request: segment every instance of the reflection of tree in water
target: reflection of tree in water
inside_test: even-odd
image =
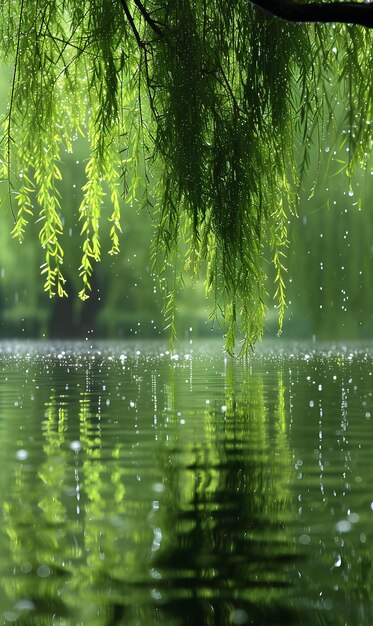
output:
[[[164,614],[167,625],[166,615],[174,615],[175,624],[205,624],[294,623],[300,618],[286,608],[286,598],[294,581],[286,566],[297,558],[292,539],[292,532],[285,529],[289,513],[287,484],[290,464],[287,443],[283,382],[280,374],[277,383],[278,394],[277,405],[271,414],[265,399],[263,379],[244,370],[240,381],[234,381],[233,365],[226,373],[226,415],[221,417],[207,410],[200,421],[201,431],[190,443],[189,448],[172,436],[173,445],[164,466],[171,500],[164,504],[163,522],[167,528],[161,550],[155,553],[153,564],[160,578],[155,585],[160,612]],[[274,428],[273,438],[269,438],[270,428]]]
[[[13,571],[3,572],[2,585],[9,598],[16,598],[15,610],[6,611],[7,621],[14,621],[17,617],[20,623],[48,623],[52,614],[62,617],[69,613],[60,596],[60,586],[68,571],[65,564],[69,559],[70,555],[66,538],[66,506],[62,503],[60,485],[69,483],[61,445],[64,441],[65,420],[66,414],[63,398],[58,398],[52,391],[50,401],[46,404],[43,431],[45,438],[43,450],[47,456],[36,474],[26,460],[17,466],[11,479],[8,498],[3,505],[4,528],[8,538],[7,544],[10,550],[9,567],[12,566]],[[37,611],[38,617],[37,622],[32,618]],[[68,549],[62,553],[61,546]]]
[[[185,367],[176,367],[163,373],[155,365],[140,373],[134,363],[107,372],[107,383],[121,393],[111,394],[111,415],[121,416],[122,406],[116,397],[131,387],[137,408],[131,423],[125,414],[121,432],[113,431],[103,409],[102,380],[98,364],[81,372],[70,367],[70,387],[86,376],[87,385],[72,397],[69,391],[55,389],[44,402],[43,442],[39,465],[29,470],[18,467],[11,479],[11,495],[4,504],[4,516],[14,573],[2,579],[9,598],[28,598],[35,610],[18,612],[18,624],[50,624],[51,615],[65,624],[84,623],[94,626],[163,624],[170,626],[182,624],[205,625],[258,623],[294,623],[294,615],[284,607],[292,584],[291,565],[296,557],[287,525],[290,510],[286,483],[290,479],[284,391],[281,375],[277,377],[277,400],[268,400],[262,376],[228,368],[219,397],[226,403],[226,412],[208,405],[202,414],[200,397],[192,407],[193,387],[185,385]],[[149,406],[153,403],[159,415],[149,434]],[[176,403],[182,404],[186,427],[181,428]]]
[[[28,432],[40,432],[40,417],[44,416],[42,423],[42,439],[32,462],[18,463],[10,472],[7,496],[3,500],[4,542],[7,566],[3,562],[1,583],[5,593],[6,619],[22,624],[45,624],[58,623],[74,625],[78,623],[101,626],[115,622],[119,616],[129,613],[129,618],[141,616],[144,597],[149,598],[147,560],[153,532],[148,523],[149,497],[144,496],[136,476],[138,435],[132,423],[122,437],[104,430],[112,421],[104,414],[103,389],[107,383],[123,395],[136,379],[134,399],[146,394],[134,363],[125,369],[123,362],[115,367],[105,361],[103,374],[100,363],[78,358],[76,362],[61,363],[63,373],[58,373],[59,363],[49,363],[45,388],[39,382],[40,373],[37,366],[32,375],[38,390],[32,410],[32,419],[22,426],[22,440],[17,441],[16,446],[27,447]],[[124,405],[115,396],[113,400],[115,416],[121,417]]]

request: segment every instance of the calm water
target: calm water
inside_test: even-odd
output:
[[[26,625],[142,626],[279,625],[325,624],[355,626],[373,624],[372,566],[373,490],[373,347],[292,346],[272,351],[263,346],[247,365],[225,358],[220,346],[188,346],[173,358],[157,344],[85,345],[0,344],[0,501],[2,522],[0,536],[0,623]]]

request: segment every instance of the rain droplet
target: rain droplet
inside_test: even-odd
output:
[[[38,567],[37,572],[38,576],[41,578],[47,578],[51,573],[50,568],[46,565],[42,565]]]
[[[302,545],[309,545],[311,541],[311,540],[310,536],[306,534],[301,534],[299,538],[299,543]]]
[[[33,610],[36,608],[33,602],[27,598],[23,598],[16,603],[14,607],[17,611]]]
[[[16,457],[17,459],[22,461],[27,459],[28,457],[28,453],[26,450],[22,449],[21,449],[16,452]]]
[[[230,617],[230,623],[234,625],[243,625],[247,623],[248,623],[248,614],[242,609],[235,609],[231,612]]]
[[[338,532],[343,533],[349,532],[351,530],[352,524],[347,520],[340,520],[336,525],[335,527]]]
[[[80,451],[81,447],[80,441],[79,441],[75,440],[77,441],[72,441],[69,446],[71,450],[72,450],[77,453]]]

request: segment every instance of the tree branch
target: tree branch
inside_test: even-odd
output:
[[[309,22],[330,22],[356,24],[369,28],[373,28],[373,3],[367,2],[341,2],[335,1],[323,3],[317,2],[306,3],[288,0],[249,0],[252,4],[277,17],[287,21],[300,23]]]
[[[144,6],[140,1],[141,0],[134,0],[134,2],[138,9],[139,9],[145,20],[150,26],[153,30],[158,36],[162,37],[162,32],[159,26],[158,22],[152,19],[151,15],[149,13]]]
[[[126,0],[121,0],[122,7],[130,25],[132,31],[134,35],[139,48],[145,49],[145,43],[143,42],[137,29],[133,18],[128,8]]]

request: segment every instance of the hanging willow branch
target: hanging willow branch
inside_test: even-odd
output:
[[[108,216],[112,241],[109,252],[118,254],[126,206],[136,203],[147,204],[157,227],[151,257],[164,287],[166,316],[174,330],[175,290],[185,271],[205,276],[206,292],[214,296],[214,314],[223,319],[227,333],[227,348],[232,351],[237,331],[248,348],[263,334],[266,308],[273,291],[280,329],[285,311],[287,224],[296,207],[300,174],[308,164],[308,145],[323,137],[341,101],[346,116],[334,142],[348,147],[348,168],[365,161],[371,149],[373,122],[373,41],[371,28],[335,26],[332,30],[317,24],[303,28],[275,19],[269,20],[254,4],[288,21],[346,21],[371,26],[372,5],[363,3],[314,3],[256,0],[213,0],[49,0],[2,0],[0,7],[0,60],[15,67],[4,129],[2,179],[9,180],[11,164],[17,214],[13,234],[22,240],[30,221],[37,222],[45,259],[42,270],[48,295],[65,295],[64,254],[61,243],[65,212],[70,210],[59,196],[60,161],[65,151],[71,152],[78,133],[88,136],[90,149],[79,212],[82,256],[78,272],[82,280],[81,298],[89,296],[94,265],[104,254],[101,245],[102,217]]]

